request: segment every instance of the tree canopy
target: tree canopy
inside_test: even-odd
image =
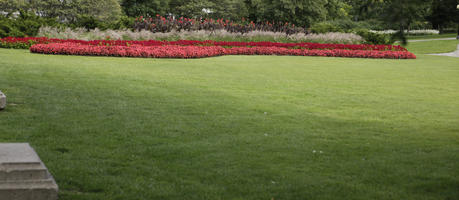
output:
[[[99,0],[95,1],[91,0],[0,0],[0,11],[10,13],[21,10],[35,13],[40,16],[58,18],[62,21],[73,22],[85,17],[90,17],[96,20],[108,22],[117,20],[124,15],[130,17],[152,17],[158,14],[163,16],[167,15],[180,16],[191,18],[222,18],[237,21],[244,20],[258,22],[273,21],[294,24],[298,26],[307,27],[322,21],[344,20],[357,22],[371,20],[385,23],[385,27],[400,28],[408,28],[414,25],[425,27],[429,24],[436,28],[441,28],[453,23],[459,23],[459,12],[456,8],[459,0]]]
[[[16,11],[29,11],[43,17],[58,17],[63,20],[73,21],[82,16],[90,16],[98,20],[105,21],[116,21],[122,15],[122,10],[118,0],[99,0],[95,1],[91,0],[0,0],[0,10],[10,13]]]

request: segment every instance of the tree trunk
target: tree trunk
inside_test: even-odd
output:
[[[459,24],[458,22],[457,35],[456,39],[459,40]]]

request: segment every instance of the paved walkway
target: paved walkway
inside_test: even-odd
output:
[[[445,56],[455,57],[459,57],[459,44],[457,47],[457,50],[453,52],[448,53],[432,54],[427,54],[430,55]]]
[[[443,40],[456,40],[456,38],[439,38],[435,39],[429,39],[415,40],[408,40],[408,42],[423,42],[428,41]]]
[[[429,55],[446,56],[453,57],[459,57],[459,44],[457,47],[457,50],[453,52],[447,53],[430,54],[426,54]],[[428,41],[445,40],[455,40],[458,38],[440,38],[436,39],[431,39],[415,40],[408,40],[408,42],[421,42]]]

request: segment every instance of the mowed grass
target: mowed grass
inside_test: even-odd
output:
[[[406,37],[410,40],[416,40],[431,39],[448,38],[456,38],[457,34],[458,33],[449,33],[445,34],[429,35],[410,35]]]
[[[412,52],[417,55],[420,54],[425,54],[442,53],[446,53],[455,51],[457,49],[457,45],[459,44],[457,40],[436,40],[438,41],[432,40],[434,41],[413,42],[409,43],[406,47],[410,52]]]
[[[143,200],[160,199],[414,199],[459,199],[459,58],[419,55],[417,60],[393,60],[275,56],[229,56],[192,60],[59,56],[31,54],[25,50],[0,49],[0,88],[8,97],[8,108],[0,113],[0,142],[30,142],[55,178],[60,188],[60,200],[89,199]],[[415,52],[426,51],[426,44],[410,50]],[[454,47],[456,41],[450,41],[449,45]]]

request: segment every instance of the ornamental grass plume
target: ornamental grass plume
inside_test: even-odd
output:
[[[169,32],[152,32],[147,30],[133,31],[127,29],[121,30],[108,30],[102,31],[96,28],[92,30],[87,31],[84,29],[57,28],[44,26],[39,29],[38,37],[43,37],[63,39],[94,40],[102,40],[108,38],[115,40],[199,40],[203,41],[208,40],[231,41],[264,41],[287,42],[306,42],[323,43],[346,44],[360,44],[365,42],[363,38],[358,35],[351,33],[336,33],[314,34],[306,34],[302,33],[288,34],[282,32],[262,31],[251,31],[243,34],[238,32],[229,32],[223,29],[211,31],[207,30],[201,30],[191,31],[183,30],[179,31],[173,30]]]

